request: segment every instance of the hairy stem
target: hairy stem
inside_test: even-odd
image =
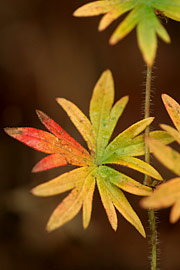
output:
[[[151,270],[157,270],[157,236],[156,225],[155,214],[154,210],[150,209],[149,211],[148,209],[149,222],[150,230],[151,236],[150,234],[151,240]],[[144,118],[148,118],[150,115],[150,103],[151,89],[152,71],[152,67],[147,66],[146,81],[145,103],[145,105]],[[145,141],[145,160],[149,165],[150,163],[150,152],[147,144]],[[152,183],[151,177],[150,177],[147,175],[145,175],[144,182],[145,185],[149,185],[149,187]],[[150,130],[148,126],[145,131],[145,137],[149,136],[149,134]]]
[[[150,227],[150,231],[151,235],[150,234],[151,251],[151,270],[156,270],[157,268],[157,236],[156,223],[155,214],[154,210],[150,209],[149,211],[148,209],[149,223]]]
[[[146,81],[145,99],[145,105],[144,118],[146,118],[150,117],[150,106],[151,88],[152,71],[152,67],[147,66]],[[145,160],[149,165],[150,163],[150,153],[149,148],[146,142],[145,143]],[[144,182],[145,185],[150,185],[151,183],[151,178],[147,175],[145,175]],[[145,130],[145,137],[148,137],[150,132],[149,125]]]

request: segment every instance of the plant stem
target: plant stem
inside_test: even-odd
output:
[[[145,99],[145,105],[144,118],[146,118],[150,117],[150,106],[151,88],[152,71],[152,67],[147,66],[146,81]],[[149,148],[146,142],[145,143],[145,163],[146,161],[149,165],[150,163],[150,153]],[[147,175],[145,175],[144,182],[145,185],[150,185],[151,183],[151,178]],[[149,125],[145,130],[145,137],[148,137],[150,132]]]
[[[150,209],[149,211],[148,209],[149,222],[151,238],[151,270],[157,270],[157,234],[156,225],[155,214],[154,210]],[[145,103],[145,107],[144,118],[148,118],[150,115],[150,103],[151,89],[152,71],[152,67],[147,66],[146,81]],[[150,163],[150,152],[147,144],[145,141],[145,160],[149,165]],[[145,175],[144,182],[145,185],[151,185],[152,183],[151,177],[150,177],[147,175]],[[145,137],[148,137],[149,135],[150,130],[148,126],[145,130]]]

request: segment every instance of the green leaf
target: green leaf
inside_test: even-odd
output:
[[[108,137],[109,133],[107,128],[109,116],[114,99],[114,84],[111,72],[108,70],[102,74],[95,87],[93,93],[92,98],[90,104],[90,117],[96,136],[96,145],[97,153],[96,151],[97,156],[96,157],[98,161],[99,159],[103,153],[104,149],[104,148],[108,142]]]
[[[123,174],[109,167],[105,166],[101,166],[99,169],[99,174],[100,172],[101,176],[107,178],[107,181],[109,181],[113,184],[127,192],[137,195],[144,196],[150,195],[152,191],[151,188],[146,186]]]
[[[135,3],[132,1],[120,2],[120,0],[118,4],[117,2],[117,8],[111,10],[103,16],[99,24],[98,30],[101,31],[107,28],[112,22],[125,13],[130,10],[135,6]]]
[[[138,135],[149,125],[150,125],[154,118],[152,117],[150,117],[142,120],[134,124],[118,135],[107,147],[104,154],[103,162],[105,162],[107,158],[115,152],[116,152],[122,148],[123,148],[126,146],[131,144],[131,140]]]
[[[105,181],[106,189],[108,190],[111,197],[111,199],[113,203],[117,209],[125,219],[133,225],[139,232],[143,237],[146,237],[144,229],[140,220],[131,206],[123,193],[119,188],[112,184],[108,181]]]
[[[150,176],[158,180],[162,180],[162,178],[160,175],[152,166],[141,160],[133,157],[119,157],[119,156],[115,154],[112,156],[103,163],[106,164],[117,164],[122,165],[140,172]]]
[[[172,147],[166,146],[160,142],[147,138],[148,146],[149,144],[150,149],[158,160],[164,165],[175,173],[180,176],[180,154],[176,151],[171,148]]]
[[[110,39],[110,44],[114,45],[115,44],[122,39],[134,29],[137,24],[139,20],[139,16],[142,8],[138,7],[129,13],[129,14],[117,28],[113,34]]]
[[[121,157],[122,156],[141,156],[145,154],[145,150],[144,135],[140,135],[129,141],[129,145],[128,143],[126,146],[119,149],[114,153]],[[174,140],[167,132],[161,131],[152,131],[149,136],[151,137],[149,138],[155,139],[165,144],[168,144],[173,142]]]

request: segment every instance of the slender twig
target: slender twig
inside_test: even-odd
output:
[[[149,211],[148,209],[149,222],[150,230],[151,236],[150,234],[151,240],[151,270],[157,270],[157,234],[156,225],[155,214],[154,210],[150,209]],[[152,71],[152,67],[147,66],[146,83],[145,102],[145,107],[144,118],[148,118],[150,115],[150,103],[151,89]],[[145,160],[149,165],[150,163],[150,152],[147,144],[145,141]],[[152,183],[151,177],[150,177],[147,175],[145,175],[144,182],[145,185],[151,185]],[[150,131],[148,126],[145,131],[145,137],[148,137]]]

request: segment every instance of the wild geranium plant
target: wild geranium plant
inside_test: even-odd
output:
[[[114,84],[111,72],[107,70],[102,75],[95,86],[90,104],[90,120],[71,102],[62,98],[58,98],[57,101],[66,112],[87,143],[89,152],[69,135],[57,124],[45,114],[41,111],[37,111],[40,120],[51,133],[32,128],[6,128],[5,131],[11,136],[31,147],[51,155],[44,158],[33,168],[33,172],[36,172],[70,164],[78,166],[78,168],[59,176],[48,182],[35,187],[32,191],[33,194],[39,196],[49,196],[72,190],[68,196],[60,203],[51,216],[47,226],[48,231],[54,230],[73,218],[83,208],[83,225],[86,229],[90,222],[93,196],[95,185],[97,185],[101,199],[110,223],[113,229],[117,230],[117,217],[115,207],[145,238],[145,232],[141,222],[121,190],[137,195],[144,196],[151,194],[151,188],[140,183],[118,171],[108,166],[108,164],[116,164],[123,165],[148,175],[158,180],[162,180],[161,176],[152,166],[137,158],[136,157],[144,154],[145,149],[143,135],[139,135],[153,121],[153,117],[142,120],[136,123],[118,135],[110,144],[109,141],[117,122],[124,110],[128,101],[128,97],[126,96],[117,101],[113,107],[114,97]],[[165,131],[155,131],[150,134],[151,138],[157,139],[166,143],[172,141],[171,137]]]
[[[175,140],[180,144],[180,105],[170,97],[164,94],[162,97],[167,110],[177,130],[166,125],[160,125],[165,131],[156,131],[150,132],[149,126],[154,118],[150,116],[150,104],[152,67],[156,56],[158,37],[169,44],[170,38],[164,26],[169,18],[180,22],[180,0],[101,0],[88,3],[77,9],[73,14],[78,17],[103,15],[99,25],[99,31],[103,30],[122,15],[128,13],[111,36],[109,44],[115,44],[136,28],[138,44],[147,67],[145,99],[144,119],[132,125],[110,142],[110,139],[118,120],[125,108],[128,101],[128,96],[123,97],[113,105],[114,99],[114,85],[111,72],[107,70],[102,75],[95,86],[90,104],[90,120],[71,102],[63,98],[57,98],[58,102],[66,112],[87,143],[88,151],[83,147],[42,111],[37,111],[40,120],[50,132],[43,131],[33,128],[6,128],[5,131],[11,136],[31,147],[50,155],[44,158],[33,168],[33,173],[69,164],[79,167],[63,174],[48,182],[35,187],[31,192],[36,196],[50,196],[71,190],[68,196],[60,203],[52,214],[47,225],[47,230],[51,231],[61,226],[73,218],[82,208],[83,216],[83,227],[87,228],[91,218],[93,195],[96,184],[99,191],[101,199],[110,223],[113,229],[117,230],[117,220],[116,209],[139,231],[141,235],[145,237],[143,225],[126,198],[122,190],[133,194],[147,197],[141,200],[141,204],[144,208],[148,208],[151,242],[151,270],[157,270],[157,235],[155,214],[153,208],[160,208],[173,206],[170,218],[170,222],[176,222],[180,217],[180,154],[166,145]],[[150,151],[167,167],[179,176],[170,180],[166,183],[160,184],[163,180],[159,173],[150,164]],[[111,167],[112,163],[128,167],[144,174],[143,184],[120,172],[120,168],[115,170]],[[138,157],[144,156],[145,162]]]

